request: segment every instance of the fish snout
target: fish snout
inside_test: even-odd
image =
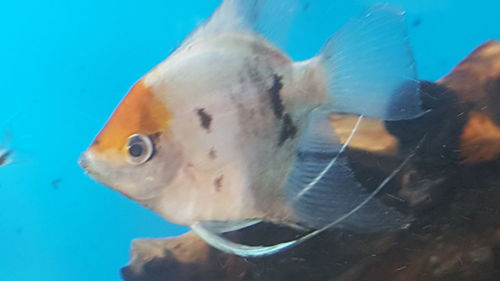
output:
[[[100,160],[98,160],[92,150],[88,150],[82,153],[81,153],[77,161],[78,165],[84,170],[85,174],[89,175],[90,177],[99,182],[103,182],[104,178],[102,178],[102,174],[107,170],[105,165],[104,167]]]
[[[86,152],[82,153],[81,153],[77,161],[78,165],[83,169],[86,170],[88,166],[88,160],[85,153]]]
[[[78,165],[84,170],[88,173],[89,172],[92,165],[91,163],[93,158],[90,151],[86,151],[82,153],[81,153],[77,161]]]

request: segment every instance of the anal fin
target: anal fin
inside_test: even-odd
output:
[[[254,220],[248,219],[250,220],[232,221],[202,221],[198,223],[200,225],[206,229],[211,231],[215,233],[222,233],[240,230],[241,229],[249,227],[261,222],[261,220],[255,219]]]
[[[381,203],[366,189],[359,183],[349,165],[346,153],[347,146],[362,120],[361,115],[354,127],[350,136],[344,144],[340,143],[339,139],[335,134],[328,120],[329,110],[320,108],[311,112],[308,125],[299,145],[295,162],[285,187],[286,196],[295,214],[302,223],[316,229],[322,228],[343,217],[348,214],[345,218],[337,222],[334,227],[348,229],[354,231],[374,232],[400,229],[407,224],[407,219],[398,211]]]

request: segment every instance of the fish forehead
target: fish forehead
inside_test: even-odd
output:
[[[223,33],[197,40],[188,44],[184,44],[150,72],[145,77],[145,84],[151,86],[162,83],[163,81],[188,74],[181,71],[195,72],[214,77],[223,77],[223,73],[238,71],[242,70],[240,65],[243,60],[265,58],[271,65],[287,64],[291,63],[290,58],[280,50],[258,35],[254,34]]]
[[[167,128],[172,116],[171,112],[163,102],[158,99],[150,88],[145,85],[142,79],[134,85],[119,105],[99,134],[97,136],[91,146],[94,151],[99,153],[108,152],[123,153],[125,150],[125,145],[129,137],[133,134],[141,134],[150,135],[155,133],[162,132]]]

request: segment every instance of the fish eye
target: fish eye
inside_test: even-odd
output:
[[[127,149],[128,155],[128,162],[132,164],[139,165],[144,163],[149,160],[152,156],[154,152],[154,146],[151,138],[145,135],[139,134],[132,134],[128,139]]]

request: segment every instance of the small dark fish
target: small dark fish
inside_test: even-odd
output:
[[[51,181],[51,186],[52,184],[53,189],[58,190],[62,181],[62,178],[58,178],[56,179],[55,179]]]
[[[12,163],[12,158],[13,150],[7,149],[1,149],[0,152],[0,167],[6,166],[7,165],[11,163]]]

